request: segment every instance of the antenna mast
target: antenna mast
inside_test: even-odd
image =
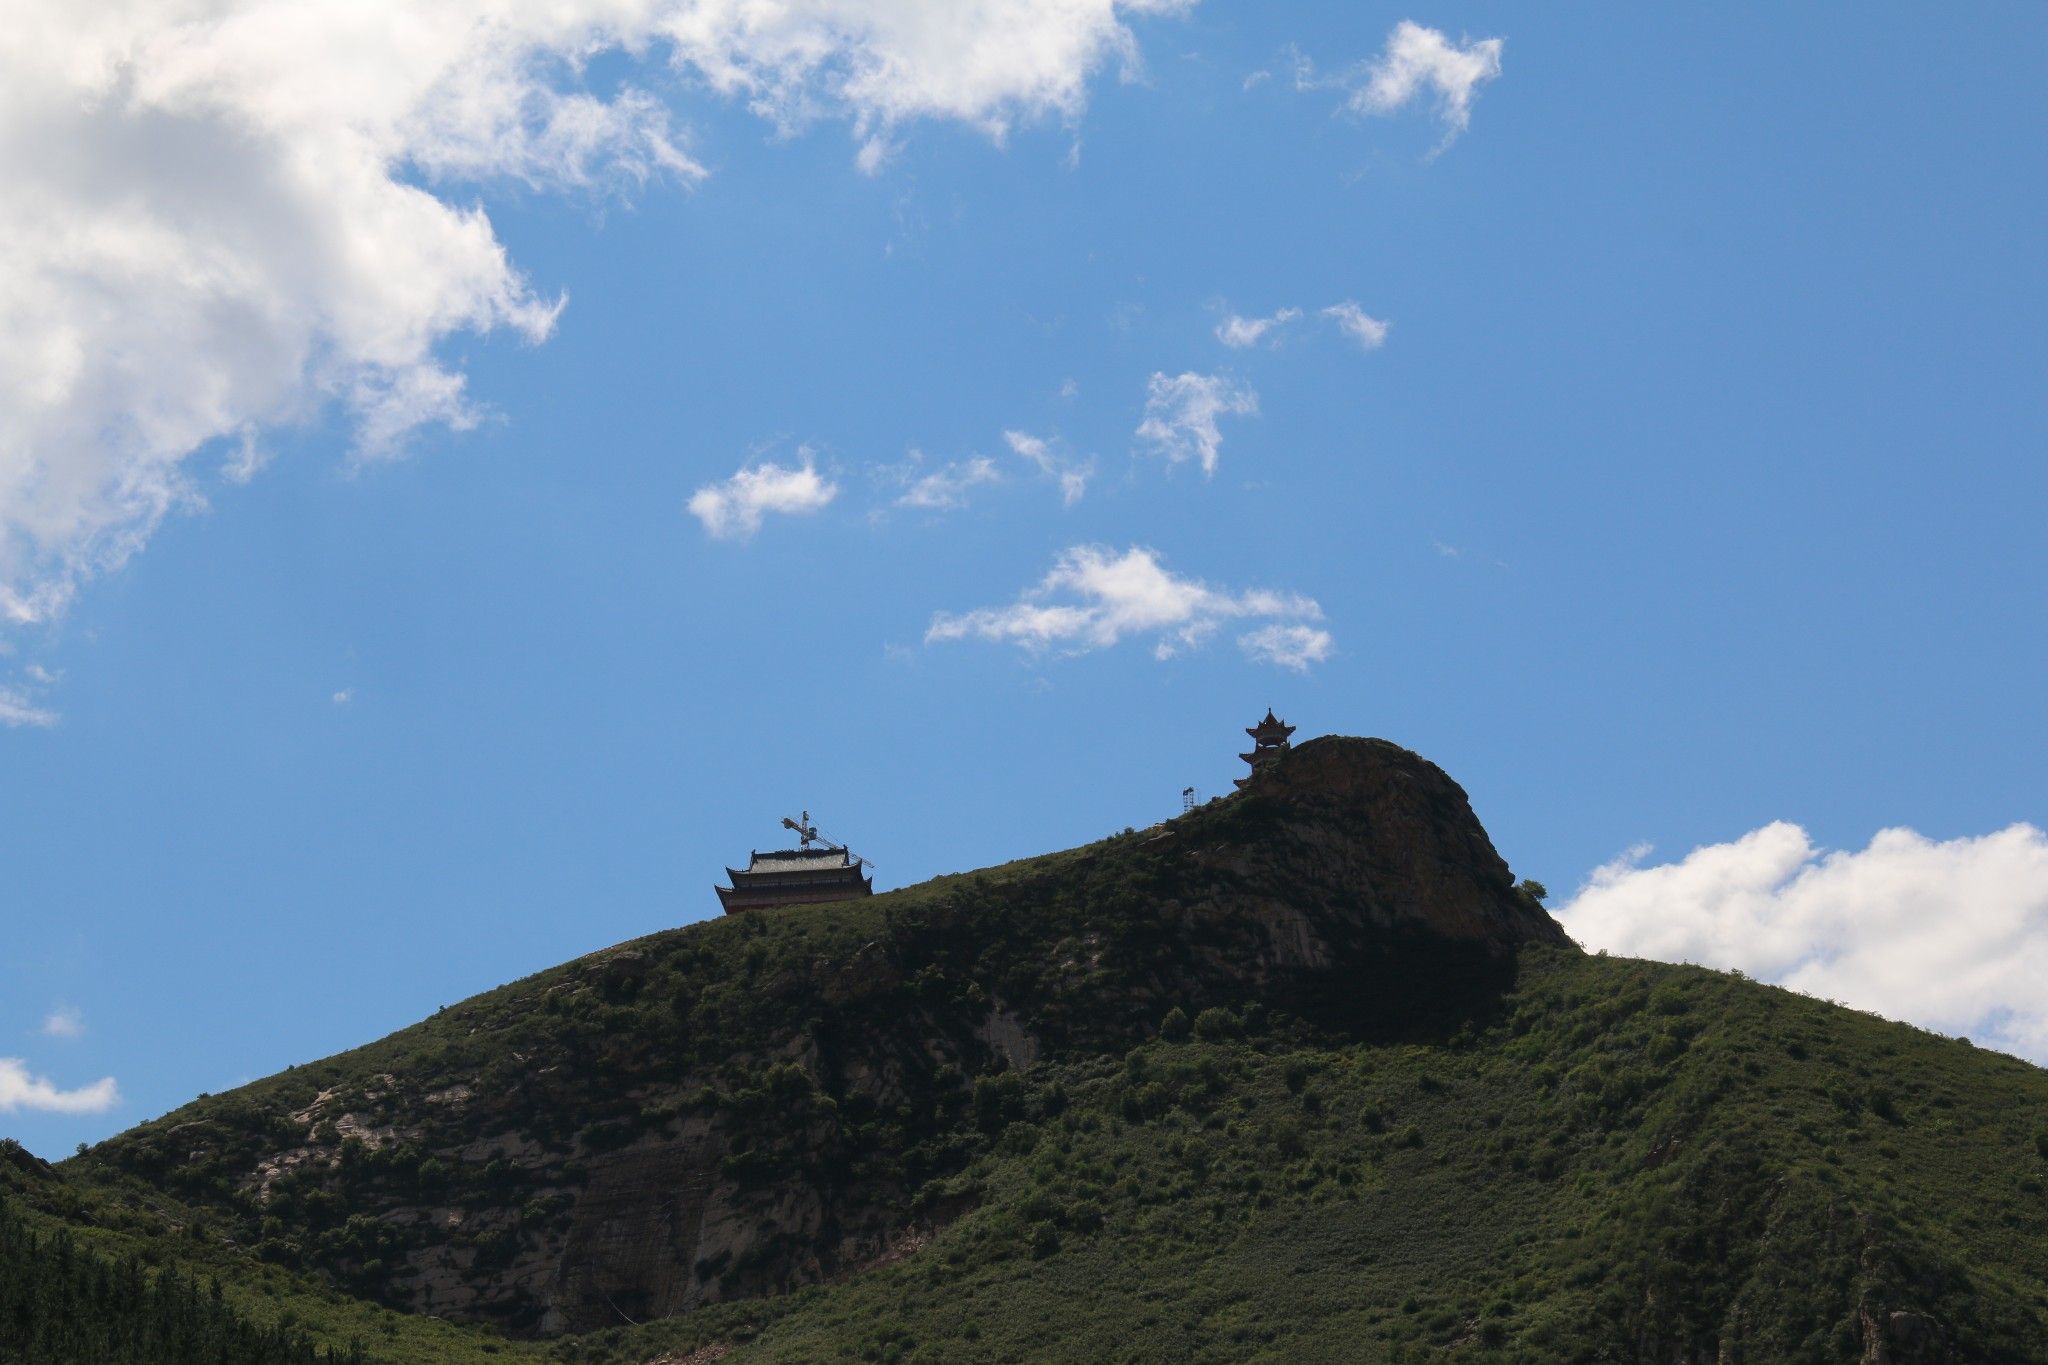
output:
[[[803,810],[797,820],[785,816],[781,822],[783,826],[798,833],[800,849],[808,852],[813,842],[821,844],[826,850],[845,854],[850,863],[875,867],[872,861],[851,853],[850,849],[821,836],[816,826],[812,824],[808,810]]]
[[[809,813],[807,809],[800,812],[800,819],[783,818],[781,822],[783,826],[798,833],[800,849],[807,851],[813,841],[817,841],[819,837],[815,826],[811,824]]]

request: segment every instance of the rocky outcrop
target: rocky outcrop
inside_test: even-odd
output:
[[[1419,755],[1383,740],[1328,737],[1307,742],[1260,769],[1238,798],[1271,825],[1269,834],[1208,851],[1206,858],[1237,873],[1244,883],[1265,888],[1260,911],[1272,921],[1275,951],[1316,969],[1332,965],[1328,947],[1303,940],[1317,917],[1343,923],[1356,930],[1413,931],[1502,953],[1525,943],[1569,944],[1563,929],[1540,906],[1522,895],[1456,781]]]

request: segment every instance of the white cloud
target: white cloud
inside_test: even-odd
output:
[[[1064,506],[1071,507],[1083,497],[1094,470],[1093,463],[1073,460],[1054,451],[1051,444],[1046,440],[1018,430],[1006,430],[1004,436],[1013,453],[1030,463],[1059,486]]]
[[[0,685],[0,726],[49,728],[57,724],[59,717],[57,713],[36,703],[26,687]]]
[[[922,455],[912,451],[912,464],[894,467],[888,470],[907,484],[906,491],[895,501],[897,506],[926,510],[950,510],[965,506],[972,488],[1001,481],[1001,475],[992,459],[977,455],[961,461],[954,461],[922,474],[915,472],[921,467]]]
[[[1346,107],[1359,114],[1390,114],[1427,92],[1435,93],[1436,113],[1446,129],[1440,152],[1469,126],[1471,106],[1479,86],[1501,74],[1504,39],[1494,38],[1456,43],[1437,30],[1404,20],[1391,31],[1380,54],[1330,78],[1318,77],[1307,58],[1295,55],[1295,86],[1297,90],[1344,89]]]
[[[74,1090],[61,1090],[45,1078],[32,1075],[20,1059],[0,1057],[0,1114],[22,1110],[69,1114],[91,1114],[104,1112],[121,1102],[115,1080],[108,1077]]]
[[[1863,851],[1822,850],[1795,824],[1778,821],[1728,843],[1697,848],[1677,863],[1643,867],[1644,847],[1596,870],[1559,916],[1572,936],[1590,948],[1742,971],[1807,993],[1981,1042],[2048,1064],[2048,834],[2023,823],[1982,837],[1935,841],[1907,829],[1882,830]]]
[[[1390,330],[1391,323],[1368,316],[1354,301],[1347,300],[1322,309],[1322,316],[1334,320],[1342,331],[1366,350],[1376,349],[1384,343]]]
[[[333,704],[337,706],[345,706],[351,703],[353,699],[353,690],[345,688],[334,692],[331,698]]]
[[[1303,672],[1311,665],[1327,659],[1333,647],[1333,638],[1328,630],[1297,624],[1280,624],[1276,622],[1238,637],[1239,647],[1252,659]]]
[[[1265,618],[1287,623],[1321,620],[1320,605],[1307,597],[1261,590],[1234,593],[1168,572],[1154,550],[1135,546],[1119,554],[1103,546],[1076,546],[1062,553],[1046,577],[1008,606],[936,614],[925,636],[927,643],[975,638],[1013,643],[1033,653],[1077,654],[1114,646],[1127,637],[1152,638],[1156,657],[1163,659],[1202,645],[1226,621]],[[1327,635],[1317,631],[1322,641],[1296,663],[1251,643],[1244,646],[1251,657],[1296,668],[1325,655],[1330,647]]]
[[[1173,377],[1157,371],[1149,379],[1145,415],[1135,434],[1174,464],[1197,456],[1205,473],[1214,473],[1221,444],[1218,418],[1224,415],[1253,415],[1258,411],[1256,392],[1225,377],[1187,372]]]
[[[0,624],[50,619],[85,580],[134,554],[171,510],[201,504],[193,453],[234,440],[221,475],[245,480],[263,463],[256,432],[340,405],[353,417],[360,456],[389,456],[421,425],[472,426],[479,413],[439,347],[454,334],[504,331],[537,343],[551,333],[562,305],[517,270],[474,194],[490,183],[602,193],[663,177],[688,184],[705,176],[662,94],[693,89],[744,103],[783,130],[826,118],[849,123],[863,168],[874,170],[918,119],[961,120],[998,139],[1022,121],[1078,118],[1090,78],[1107,63],[1136,68],[1131,15],[1183,12],[1193,0],[557,0],[21,0],[0,29],[0,394]],[[598,88],[585,73],[608,52],[640,61],[625,83]]]
[[[714,538],[746,540],[759,530],[766,513],[807,514],[821,510],[837,496],[840,487],[817,474],[812,451],[807,447],[799,449],[799,465],[790,468],[768,461],[742,467],[724,482],[703,486],[689,500],[688,509]]]
[[[1288,306],[1264,317],[1249,318],[1233,314],[1229,316],[1214,329],[1217,339],[1229,347],[1239,349],[1253,346],[1270,333],[1278,340],[1278,329],[1300,318],[1302,310]]]
[[[222,476],[232,484],[246,484],[271,462],[272,452],[261,443],[253,425],[247,425],[239,432],[236,444],[222,464]]]
[[[43,1035],[56,1038],[73,1039],[83,1036],[84,1024],[82,1014],[76,1007],[61,1006],[48,1013],[39,1029]]]
[[[1447,139],[1469,127],[1471,103],[1478,86],[1500,75],[1504,39],[1492,38],[1459,44],[1447,39],[1442,32],[1404,20],[1391,32],[1380,55],[1365,66],[1365,83],[1352,91],[1349,107],[1364,113],[1388,113],[1400,108],[1428,89],[1436,94],[1438,114],[1446,126]]]

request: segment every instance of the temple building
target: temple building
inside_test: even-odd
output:
[[[1247,728],[1246,733],[1254,739],[1254,751],[1239,755],[1252,769],[1247,777],[1235,779],[1235,785],[1240,789],[1246,786],[1264,766],[1276,760],[1290,748],[1289,738],[1297,727],[1288,725],[1277,719],[1270,707],[1264,718],[1257,726]]]
[[[864,862],[844,847],[820,840],[806,810],[800,820],[784,819],[783,824],[799,834],[799,848],[751,853],[747,869],[726,868],[732,886],[715,888],[726,914],[785,905],[834,902],[872,895],[872,879],[864,872]]]

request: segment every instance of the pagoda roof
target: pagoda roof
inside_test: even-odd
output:
[[[855,865],[844,848],[777,850],[764,853],[757,851],[751,852],[749,867],[743,871],[728,868],[734,875],[765,874],[834,870]]]
[[[1246,728],[1245,733],[1256,738],[1269,734],[1277,734],[1283,737],[1291,735],[1298,727],[1286,724],[1277,718],[1269,707],[1263,720],[1256,726]]]
[[[831,861],[818,857],[814,851],[798,851],[807,855],[791,866],[785,862],[752,872],[728,869],[733,886],[714,888],[726,913],[785,905],[835,902],[871,895],[874,887],[858,862]]]
[[[850,853],[846,846],[820,842],[806,810],[800,820],[784,820],[784,825],[801,835],[800,847],[768,850],[751,850],[746,868],[725,868],[732,885],[714,888],[726,913],[785,905],[836,902],[873,894],[873,885],[864,860]]]

